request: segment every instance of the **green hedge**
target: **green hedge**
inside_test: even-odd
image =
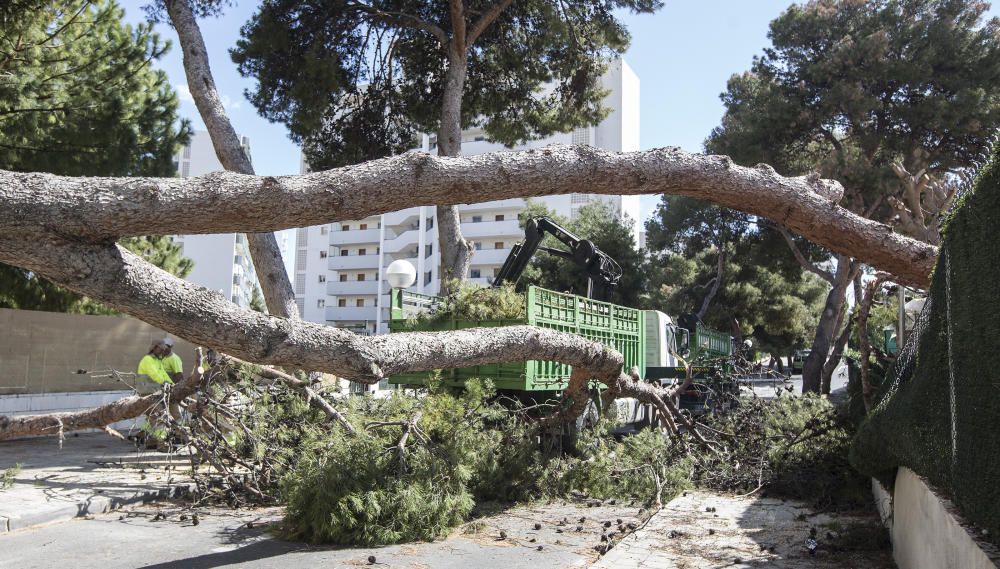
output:
[[[943,242],[930,289],[930,304],[923,317],[927,319],[922,332],[915,336],[916,359],[903,357],[889,370],[886,390],[855,438],[851,456],[852,464],[867,474],[891,480],[897,467],[905,466],[923,476],[954,501],[967,520],[988,531],[989,538],[995,542],[1000,534],[1000,379],[996,358],[1000,353],[1000,215],[1000,163],[995,153],[989,166],[981,170],[971,192],[964,196],[945,227]]]

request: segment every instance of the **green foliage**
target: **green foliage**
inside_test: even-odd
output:
[[[17,171],[55,173],[71,176],[170,176],[174,174],[173,153],[187,140],[191,130],[185,120],[176,128],[178,102],[165,73],[151,68],[149,61],[160,58],[169,47],[146,23],[133,27],[122,22],[124,11],[112,0],[71,0],[55,6],[38,3],[1,22],[0,57],[5,72],[0,81],[0,168]]]
[[[500,287],[490,287],[486,288],[468,283],[462,283],[458,288],[455,293],[445,298],[442,304],[428,317],[435,320],[442,319],[449,319],[479,321],[486,320],[522,320],[526,318],[524,296],[514,291],[513,285],[507,284]]]
[[[527,208],[518,215],[522,228],[529,217],[548,216],[581,239],[588,239],[618,263],[622,269],[622,276],[609,302],[630,307],[637,307],[643,305],[647,282],[647,271],[644,252],[637,249],[630,219],[619,217],[611,206],[602,202],[592,202],[579,208],[575,217],[568,220],[556,214],[539,202],[528,200]],[[519,287],[535,285],[552,290],[586,296],[587,288],[587,277],[585,271],[573,261],[538,251],[518,282]],[[566,249],[561,243],[549,238],[545,244],[554,248]]]
[[[537,452],[523,422],[516,422],[507,409],[488,401],[493,392],[488,386],[472,380],[460,394],[432,390],[425,398],[414,398],[397,394],[385,399],[354,398],[348,416],[363,434],[353,437],[336,433],[303,450],[296,468],[282,481],[283,493],[288,502],[285,530],[290,537],[318,543],[374,545],[439,538],[466,519],[476,500],[525,496],[533,463],[537,463]],[[406,424],[420,412],[421,416],[412,428],[403,454],[397,448]]]
[[[265,303],[259,286],[255,285],[251,293],[250,306],[251,310],[263,313],[267,312]]]
[[[6,490],[12,487],[18,474],[20,473],[22,466],[19,462],[13,466],[0,472],[0,491]]]
[[[45,172],[71,176],[170,176],[174,174],[173,156],[179,145],[187,142],[190,132],[188,121],[177,121],[178,102],[164,72],[152,69],[148,63],[162,56],[169,47],[144,23],[134,28],[122,22],[123,12],[113,0],[72,0],[55,7],[45,3],[27,2],[0,21],[0,65],[5,71],[0,77],[0,168],[13,171]],[[0,263],[0,307],[87,313],[110,313],[108,308],[61,288],[26,270]],[[171,273],[184,277],[190,270],[192,262],[180,256],[178,248],[165,237],[135,237],[122,240],[122,245]]]
[[[546,468],[544,482],[552,496],[562,496],[577,492],[596,498],[635,498],[652,502],[657,495],[664,503],[691,486],[690,475],[693,462],[683,447],[653,430],[645,430],[617,442],[606,430],[600,428],[583,432],[575,445],[580,454],[555,458]]]
[[[723,279],[703,318],[709,326],[726,331],[733,329],[733,319],[739,322],[743,335],[752,338],[757,349],[779,354],[786,354],[807,344],[811,339],[823,307],[827,285],[813,275],[803,271],[790,252],[782,237],[772,229],[758,225],[745,214],[688,198],[664,196],[653,218],[647,222],[647,244],[653,257],[649,271],[650,289],[648,306],[673,315],[696,313],[700,310],[716,279]],[[719,274],[719,251],[725,251],[722,274]],[[811,254],[817,258],[821,252]]]
[[[457,120],[462,128],[481,127],[489,139],[508,145],[599,122],[607,113],[601,106],[600,78],[610,59],[625,52],[630,38],[617,16],[620,9],[646,14],[660,8],[657,0],[591,0],[569,3],[554,3],[538,0],[511,3],[469,48],[445,46],[433,34],[412,24],[416,20],[440,29],[450,40],[455,35],[448,3],[437,0],[391,0],[363,10],[341,3],[316,3],[299,0],[267,0],[242,31],[242,37],[232,54],[242,74],[256,79],[257,85],[248,95],[263,117],[286,125],[295,139],[303,142],[307,159],[314,168],[329,168],[412,149],[418,132],[438,132],[443,121]],[[443,117],[446,73],[463,51],[468,62],[458,117]],[[465,1],[465,27],[471,31],[476,20],[496,4],[485,0]]]
[[[852,463],[867,474],[893,480],[896,468],[904,466],[927,478],[931,484],[953,500],[967,521],[986,529],[991,540],[1000,542],[1000,436],[995,420],[1000,415],[996,363],[992,356],[1000,350],[1000,297],[996,293],[1000,253],[995,231],[1000,217],[1000,155],[995,151],[988,166],[979,172],[973,191],[964,196],[944,228],[944,237],[930,287],[927,320],[919,325],[887,374],[885,389],[856,437],[851,456]]]
[[[714,417],[709,424],[713,429],[734,435],[722,440],[723,445],[720,453],[703,452],[695,453],[694,482],[701,486],[743,493],[762,488],[769,494],[809,501],[823,508],[850,508],[867,504],[870,500],[869,480],[853,469],[847,458],[853,432],[849,421],[825,398],[811,394],[800,397],[783,397],[769,401],[755,399],[744,401],[732,412]]]
[[[769,163],[784,174],[801,174],[818,169],[824,177],[840,180],[847,190],[845,205],[860,213],[876,205],[874,218],[888,220],[894,213],[885,197],[901,195],[903,185],[891,169],[892,162],[901,161],[912,173],[926,167],[928,175],[939,179],[971,163],[1000,119],[1000,19],[983,21],[988,5],[974,0],[880,0],[873,2],[818,0],[802,5],[793,5],[770,25],[771,46],[753,62],[752,71],[732,77],[722,98],[727,110],[720,127],[715,129],[707,142],[712,151],[728,154],[739,164]]]

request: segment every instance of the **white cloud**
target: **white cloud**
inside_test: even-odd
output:
[[[187,85],[185,84],[178,84],[174,86],[179,98],[182,102],[194,104],[194,99]],[[222,104],[226,110],[237,110],[241,108],[242,102],[240,99],[233,99],[228,96],[223,94],[221,96]]]
[[[179,99],[183,102],[194,103],[194,100],[186,84],[178,84],[173,86],[174,87]]]

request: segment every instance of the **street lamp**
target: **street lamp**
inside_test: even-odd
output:
[[[393,288],[405,289],[413,285],[416,280],[416,270],[412,263],[406,260],[396,260],[389,265],[386,271],[386,278],[389,284]]]

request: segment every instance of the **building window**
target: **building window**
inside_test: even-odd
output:
[[[433,253],[433,244],[429,244],[425,245],[425,257],[430,257]]]
[[[238,274],[233,276],[233,285],[237,285],[237,287],[240,283],[240,277]]]
[[[338,307],[346,307],[346,299],[338,299]]]
[[[432,271],[425,272],[424,285],[429,285],[432,279]]]
[[[363,299],[356,299],[356,307],[364,307],[365,305],[365,300]]]
[[[366,279],[366,275],[363,273],[358,273],[357,276],[357,281],[365,281]]]
[[[481,273],[480,269],[471,269],[470,272],[470,277],[473,278],[479,278],[481,277]]]
[[[318,299],[317,302],[317,308],[324,308],[325,306],[325,300],[323,299]]]
[[[345,273],[339,275],[339,281],[342,282],[346,282],[348,279],[348,275]]]
[[[350,229],[350,225],[348,224],[343,224],[341,228],[342,231],[349,231]]]
[[[478,223],[482,222],[482,216],[480,215],[475,215],[477,216],[472,216],[472,223]]]
[[[426,218],[426,224],[425,224],[427,229],[432,229],[434,226],[434,217],[430,217]]]
[[[477,241],[478,242],[474,242],[474,249],[477,250],[481,250],[482,248],[482,243]]]
[[[326,276],[323,274],[319,274],[318,277],[318,282],[321,283],[322,283],[326,282]]]
[[[325,226],[321,226],[320,231],[321,235],[326,235],[328,234],[328,230],[327,226],[323,225]]]
[[[327,258],[327,251],[319,251],[319,257],[322,259]]]
[[[495,215],[495,221],[504,221],[505,218],[504,214],[499,214]]]
[[[358,251],[358,255],[363,256],[367,254],[365,248],[360,248]]]
[[[494,248],[497,249],[503,249],[504,247],[504,242],[500,241],[502,242],[495,242],[494,244]]]
[[[375,253],[376,255],[380,253],[380,246],[377,246],[376,249],[376,253]]]
[[[359,225],[359,229],[362,230],[366,230],[368,227],[366,223],[363,223]]]
[[[349,253],[348,249],[345,248],[340,251],[341,256],[344,257],[344,256],[348,256]]]

